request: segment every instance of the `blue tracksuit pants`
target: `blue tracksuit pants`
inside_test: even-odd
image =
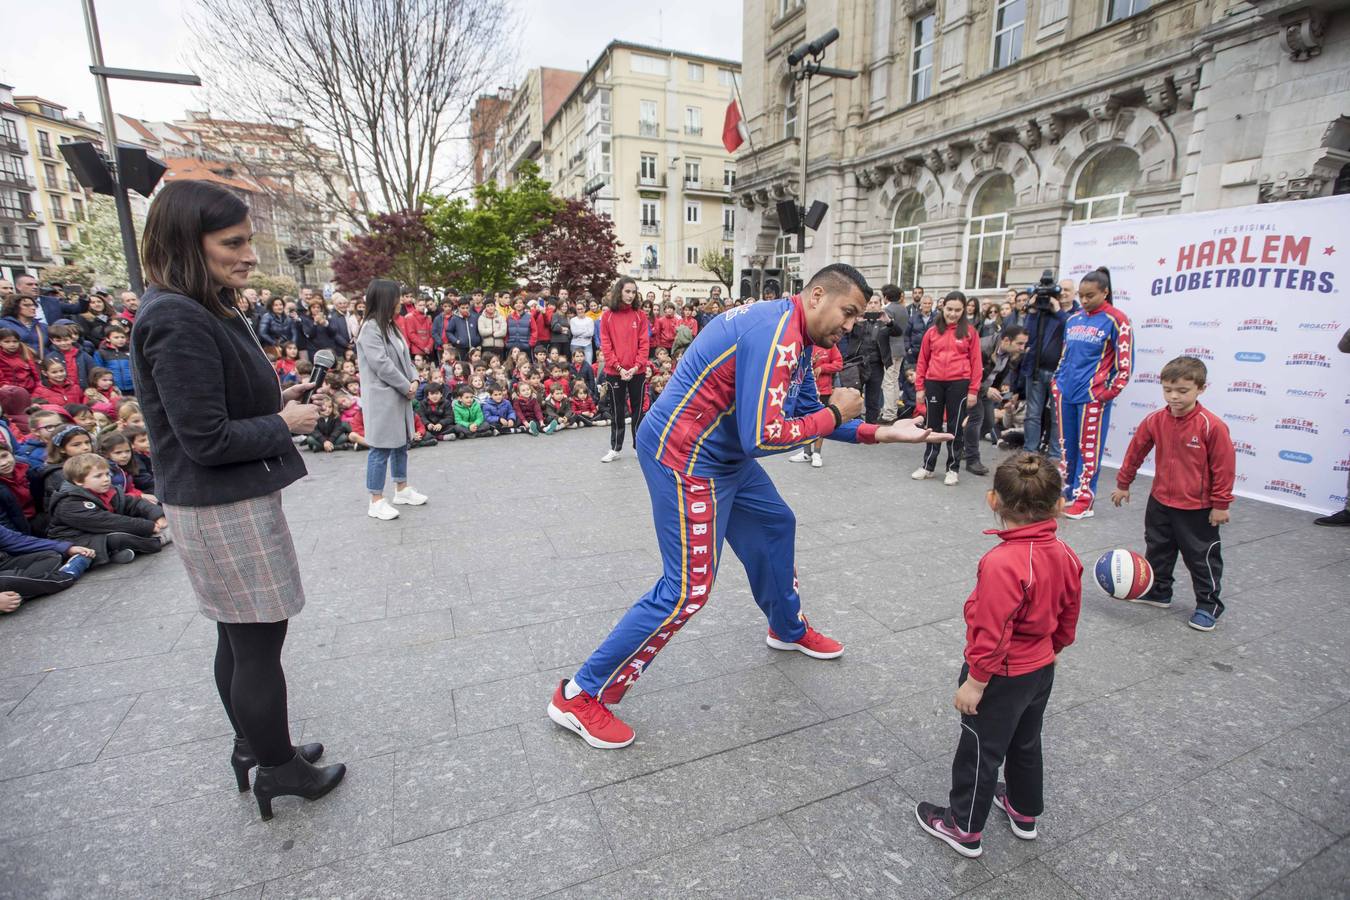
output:
[[[1060,472],[1064,476],[1065,496],[1070,503],[1081,502],[1091,505],[1095,497],[1101,461],[1109,427],[1112,402],[1092,401],[1079,404],[1065,402],[1056,388],[1055,397],[1063,452]]]
[[[785,641],[799,640],[804,634],[795,570],[795,517],[757,461],[747,461],[732,475],[702,478],[675,471],[657,461],[650,452],[637,455],[650,493],[664,571],[656,584],[637,601],[579,670],[574,681],[582,689],[606,703],[617,703],[670,639],[710,598],[724,538],[746,568],[753,594],[776,636]]]

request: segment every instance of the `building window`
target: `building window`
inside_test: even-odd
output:
[[[657,156],[653,154],[642,153],[640,159],[640,171],[639,176],[642,181],[648,183],[655,183],[657,176]]]
[[[50,189],[60,189],[60,184],[54,163],[43,163],[43,167],[46,185]]]
[[[735,87],[735,74],[733,70],[725,68],[718,68],[718,80],[719,86],[726,87]]]
[[[1009,260],[1009,240],[1012,236],[1008,215],[1015,202],[1013,183],[1009,175],[1001,173],[988,178],[977,191],[972,201],[966,239],[966,257],[964,287],[970,290],[997,289],[1005,286]]]
[[[54,157],[51,144],[50,136],[47,132],[39,130],[37,133],[38,138],[40,155],[46,157]]]
[[[687,79],[694,82],[702,82],[704,79],[704,65],[691,62],[687,64]]]
[[[1150,4],[1150,0],[1107,0],[1107,22],[1114,22],[1135,15],[1148,9]]]
[[[653,200],[640,200],[640,221],[642,234],[655,235],[659,233],[659,201]]]
[[[778,0],[779,16],[784,16],[804,5],[804,0]]]
[[[1074,190],[1074,204],[1072,221],[1081,223],[1111,221],[1133,216],[1135,212],[1135,201],[1131,193],[1137,184],[1140,176],[1139,159],[1135,151],[1117,145],[1091,158],[1083,167]]]
[[[701,201],[686,201],[685,206],[686,223],[691,224],[701,224]]]
[[[734,188],[736,181],[736,173],[734,168],[724,168],[723,188]]]
[[[735,207],[730,205],[724,205],[722,219],[723,227],[723,240],[733,240],[735,227]]]
[[[26,211],[21,203],[19,193],[10,189],[0,189],[0,215],[13,219],[21,218],[26,215]]]
[[[0,118],[0,137],[2,137],[12,144],[16,144],[20,141],[16,124],[12,119]]]
[[[797,84],[796,80],[790,80],[787,85],[785,93],[784,114],[784,139],[795,138],[798,115]]]
[[[76,197],[78,198],[73,198],[73,218],[77,221],[83,221],[85,217],[83,199]]]
[[[695,136],[701,136],[703,132],[701,120],[701,107],[685,107],[685,133]]]
[[[700,185],[701,179],[701,160],[692,158],[685,161],[685,175],[684,179],[686,185],[696,186]]]
[[[62,225],[57,226],[58,239],[63,242],[69,242],[69,230],[68,226]]]
[[[774,261],[775,267],[784,270],[784,289],[788,292],[798,290],[797,285],[801,284],[801,255],[796,252],[796,234],[780,234],[775,241],[775,250]]]
[[[910,102],[914,103],[922,101],[932,94],[935,23],[935,16],[931,14],[915,21],[913,27],[913,48],[911,52],[910,79]]]
[[[694,265],[698,264],[699,260],[699,248],[696,246],[686,246],[686,260],[687,264]]]
[[[53,219],[65,219],[62,197],[57,196],[50,197],[50,206]]]
[[[1026,0],[996,0],[994,43],[994,68],[1001,68],[1013,64],[1021,58],[1026,8]]]
[[[648,56],[643,54],[633,53],[630,58],[631,71],[638,74],[665,76],[669,75],[668,59],[663,57]]]
[[[654,137],[659,136],[659,129],[657,117],[657,102],[653,100],[640,100],[639,129],[639,136]]]
[[[890,249],[890,266],[887,274],[890,281],[905,290],[911,290],[918,284],[921,261],[922,233],[921,226],[926,220],[926,212],[921,195],[916,191],[910,191],[897,207],[894,215]]]

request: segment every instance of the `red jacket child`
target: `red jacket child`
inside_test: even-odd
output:
[[[600,321],[601,338],[605,374],[619,376],[619,368],[629,369],[636,368],[639,374],[644,374],[648,366],[650,345],[647,318],[639,308],[616,308],[605,311]]]
[[[552,338],[551,322],[554,309],[550,303],[549,305],[538,307],[530,313],[531,319],[531,332],[530,341],[532,347],[542,343],[546,345],[550,343]]]
[[[982,362],[979,332],[967,323],[965,338],[958,337],[958,326],[950,326],[940,333],[937,324],[928,329],[924,334],[916,368],[915,387],[919,403],[923,403],[925,382],[932,381],[970,380],[970,393],[977,393],[982,376]]]
[[[816,376],[817,392],[823,403],[833,391],[833,376],[843,369],[843,356],[837,346],[833,346],[823,352],[819,347],[813,348],[812,364]]]
[[[433,353],[434,348],[432,320],[428,315],[418,310],[415,305],[409,304],[401,315],[397,317],[396,322],[408,345],[410,355],[419,354],[428,357]]]
[[[14,467],[8,476],[0,475],[0,484],[9,489],[20,508],[25,518],[31,523],[38,513],[31,491],[28,473],[30,468],[27,464],[16,461]]]
[[[33,402],[48,403],[63,407],[67,404],[83,404],[85,400],[84,391],[67,375],[65,381],[60,384],[54,384],[45,379],[32,393]]]
[[[1056,535],[1056,520],[1048,519],[1011,529],[985,531],[998,536],[1001,542],[980,559],[976,586],[965,603],[964,616],[967,626],[965,657],[972,679],[987,683],[992,675],[1015,676],[1029,673],[1053,662],[1057,653],[1074,641],[1081,600],[1082,565],[1077,556]]]
[[[40,374],[37,364],[25,350],[24,345],[20,344],[18,350],[11,353],[0,349],[0,384],[12,384],[23,388],[31,393],[35,391],[40,383]]]
[[[566,376],[556,379],[551,377],[544,380],[542,385],[543,389],[543,394],[546,398],[552,394],[552,386],[556,383],[562,384],[564,390],[564,394],[570,397],[571,391],[571,382]]]
[[[536,397],[523,398],[518,396],[514,400],[512,404],[519,417],[519,421],[523,424],[533,421],[542,427],[544,423],[541,405]]]
[[[589,396],[582,398],[572,397],[572,412],[590,417],[597,416],[598,408],[595,399]]]
[[[1182,417],[1175,416],[1166,408],[1155,411],[1143,419],[1129,445],[1117,477],[1118,489],[1128,490],[1140,466],[1150,451],[1156,449],[1154,478],[1150,493],[1160,502],[1172,508],[1189,510],[1210,509],[1227,510],[1232,503],[1236,464],[1234,447],[1226,423],[1198,403]]]
[[[676,330],[681,322],[675,316],[662,314],[656,318],[652,326],[652,342],[658,347],[662,347],[668,350],[672,348]]]
[[[699,326],[697,318],[690,316],[677,318],[677,327],[682,326],[689,328],[692,336],[696,337],[699,331]]]

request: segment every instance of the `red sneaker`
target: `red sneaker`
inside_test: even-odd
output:
[[[833,659],[841,656],[844,650],[844,645],[814,630],[803,615],[801,620],[806,626],[806,633],[797,642],[787,642],[780,639],[770,628],[765,642],[772,648],[782,650],[796,650],[816,659]]]
[[[557,724],[580,735],[584,741],[593,747],[603,749],[615,749],[628,746],[636,739],[633,730],[610,712],[606,706],[584,691],[580,691],[572,700],[565,699],[564,688],[568,681],[562,680],[556,690],[548,707],[548,715]]]
[[[1066,518],[1077,520],[1089,518],[1094,516],[1093,504],[1091,500],[1081,500],[1076,500],[1065,509],[1064,514]]]

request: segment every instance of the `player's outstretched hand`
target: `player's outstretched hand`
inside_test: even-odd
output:
[[[876,443],[939,443],[951,441],[955,438],[950,433],[936,432],[922,426],[923,418],[916,418],[910,419],[898,419],[892,424],[878,428],[875,434]]]

